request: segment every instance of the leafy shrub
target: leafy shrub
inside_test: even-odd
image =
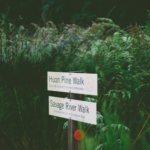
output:
[[[45,27],[40,27],[36,24],[32,24],[35,28],[34,34],[29,36],[28,30],[21,26],[17,29],[12,25],[11,32],[5,32],[2,26],[0,30],[0,128],[0,146],[9,149],[13,148],[16,149],[67,149],[67,124],[66,119],[58,118],[54,118],[48,115],[47,99],[50,95],[59,97],[66,97],[66,93],[52,92],[47,92],[47,71],[57,71],[64,72],[76,70],[88,73],[98,73],[98,96],[85,97],[85,101],[97,102],[97,126],[85,124],[84,128],[86,135],[85,141],[87,145],[91,141],[90,149],[103,150],[112,149],[116,150],[135,149],[149,149],[149,111],[150,107],[149,100],[149,92],[150,80],[149,76],[150,62],[150,50],[149,46],[150,38],[142,30],[140,26],[129,27],[125,30],[120,30],[118,26],[108,19],[98,19],[99,23],[95,23],[88,30],[74,24],[70,25],[62,24],[61,29],[57,28],[53,22],[47,22]]]

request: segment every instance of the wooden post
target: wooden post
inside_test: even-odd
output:
[[[85,150],[85,146],[84,139],[81,141],[77,141],[74,136],[75,132],[79,129],[83,129],[83,123],[81,122],[76,121],[69,119],[68,122],[68,150]],[[68,98],[82,101],[84,100],[84,95],[82,94],[76,94],[68,93]],[[73,72],[69,72],[72,73],[84,73],[82,72],[75,71]]]

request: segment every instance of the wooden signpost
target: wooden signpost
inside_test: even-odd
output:
[[[68,150],[85,150],[83,124],[82,122],[88,123],[96,125],[97,124],[96,117],[96,112],[97,108],[96,107],[96,103],[83,101],[84,99],[84,94],[89,95],[97,95],[97,89],[98,91],[97,84],[97,74],[86,74],[79,72],[76,71],[74,72],[63,73],[59,72],[48,72],[47,75],[48,86],[47,89],[51,91],[56,91],[69,93],[67,95],[68,99],[54,97],[50,96],[49,99],[49,115],[57,116],[59,117],[68,118]]]
[[[75,139],[74,135],[77,130],[80,129],[82,130],[83,128],[83,123],[82,123],[69,119],[68,122],[68,150],[85,150],[85,141],[80,142],[80,141],[75,140]],[[68,98],[79,100],[83,101],[84,99],[84,95],[82,94],[78,95],[80,94],[74,94],[68,93]],[[79,133],[79,136],[81,136],[80,134],[82,133]]]

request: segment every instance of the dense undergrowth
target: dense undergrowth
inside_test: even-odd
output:
[[[48,96],[66,97],[67,93],[51,92],[47,92],[47,71],[58,71],[62,72],[73,71],[82,71],[86,73],[98,73],[98,96],[94,97],[85,95],[85,100],[90,101],[97,102],[97,126],[85,124],[84,129],[86,134],[85,141],[88,150],[106,150],[146,150],[150,149],[150,145],[149,141],[150,137],[149,125],[150,111],[150,104],[149,100],[150,94],[150,41],[148,25],[144,28],[137,25],[128,27],[122,30],[109,19],[103,18],[98,18],[92,26],[87,29],[82,28],[74,24],[70,25],[63,24],[57,28],[54,23],[49,21],[45,23],[45,27],[40,27],[35,24],[31,24],[35,27],[35,31],[31,36],[23,26],[16,28],[10,23],[6,26],[1,25],[0,32],[0,149],[17,150],[55,150],[59,149],[63,150],[67,149],[67,119],[53,117],[48,115]]]

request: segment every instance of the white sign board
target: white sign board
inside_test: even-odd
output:
[[[96,113],[97,107],[96,103],[83,101],[75,100],[71,99],[61,98],[49,96],[49,115],[56,116],[68,119],[70,119],[78,121],[87,123],[96,125],[97,124]]]
[[[97,89],[98,91],[97,84],[97,74],[93,74],[79,73],[71,73],[53,72],[48,72],[47,75],[48,87],[47,87],[49,91],[57,91],[69,93],[85,94],[88,95],[96,95],[97,97]]]

